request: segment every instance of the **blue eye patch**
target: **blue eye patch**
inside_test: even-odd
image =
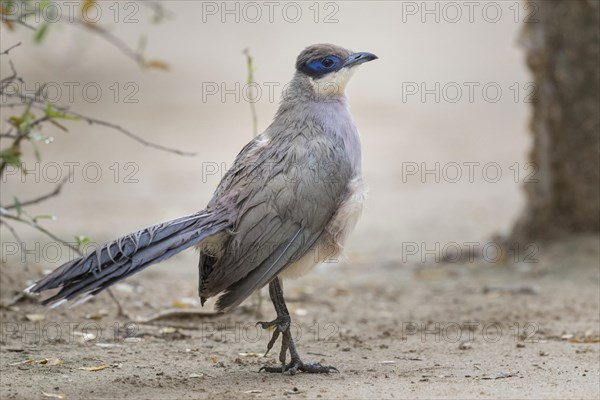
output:
[[[310,61],[305,64],[304,72],[308,75],[313,77],[317,77],[322,76],[328,73],[338,70],[342,64],[342,61],[337,56],[333,55],[328,55],[328,56],[318,59]]]

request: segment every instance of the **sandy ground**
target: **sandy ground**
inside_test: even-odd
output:
[[[527,167],[529,111],[525,88],[531,80],[517,38],[522,25],[513,21],[514,2],[502,2],[503,18],[497,23],[486,22],[478,13],[475,22],[422,22],[419,14],[398,24],[404,2],[339,2],[338,24],[314,24],[309,3],[302,2],[305,18],[298,23],[221,23],[215,18],[197,23],[202,2],[169,2],[174,18],[164,25],[149,26],[142,12],[139,24],[121,24],[113,30],[135,48],[141,34],[148,34],[148,56],[168,61],[170,71],[142,71],[103,40],[66,29],[52,29],[47,44],[37,47],[23,31],[1,33],[0,48],[24,42],[10,57],[28,85],[49,82],[64,89],[59,102],[87,115],[117,123],[150,141],[198,153],[195,157],[180,157],[144,147],[106,128],[68,121],[69,132],[43,131],[55,140],[41,145],[42,161],[37,164],[29,148],[25,157],[30,174],[12,173],[2,185],[2,205],[48,193],[56,186],[53,166],[59,165],[59,180],[77,162],[73,177],[60,196],[28,209],[31,215],[55,215],[42,224],[63,239],[83,234],[98,244],[149,225],[198,211],[205,206],[225,169],[252,135],[249,103],[216,95],[203,99],[203,86],[216,83],[230,88],[246,82],[246,65],[241,50],[249,46],[255,58],[257,82],[285,85],[291,77],[294,57],[307,44],[327,41],[375,53],[381,58],[359,70],[349,88],[352,112],[361,131],[365,179],[371,189],[363,215],[348,244],[349,262],[322,267],[306,277],[286,283],[286,295],[300,334],[298,345],[303,358],[337,366],[340,373],[327,376],[281,376],[256,373],[261,365],[275,363],[276,352],[263,359],[246,355],[263,353],[268,341],[267,332],[256,333],[253,302],[229,315],[162,320],[153,325],[136,323],[130,332],[125,328],[128,318],[116,317],[115,307],[106,294],[77,308],[47,310],[28,300],[1,309],[0,398],[52,398],[43,394],[79,398],[427,398],[599,398],[599,343],[587,343],[599,337],[599,238],[578,238],[531,253],[523,248],[514,264],[472,262],[443,264],[432,261],[430,249],[477,241],[479,249],[497,234],[507,234],[524,206],[522,186],[531,171]],[[189,251],[135,276],[114,290],[134,320],[165,310],[177,303],[197,302],[196,257]],[[31,279],[71,258],[69,254],[54,255],[57,246],[41,234],[19,226],[19,234],[27,244],[14,251],[15,240],[2,229],[2,256],[0,297],[5,305]],[[403,85],[456,84],[464,90],[466,81],[479,84],[472,103],[465,94],[458,103],[416,95],[403,99]],[[104,94],[97,103],[87,100],[80,89],[71,101],[65,84],[99,84]],[[279,100],[262,97],[256,106],[261,131],[274,115]],[[462,177],[457,183],[424,172],[460,164]],[[484,100],[480,89],[490,83],[499,85],[504,95],[496,103]],[[502,176],[496,181],[482,172],[485,165],[498,166]],[[136,103],[125,102],[125,85],[134,83]],[[263,301],[262,320],[274,317],[268,301]],[[472,181],[465,163],[478,163]],[[1,58],[2,77],[8,69],[7,58]],[[407,168],[416,166],[419,172],[407,176]],[[109,366],[96,372],[79,368]],[[122,89],[115,98],[114,84]]]
[[[341,372],[319,376],[304,374],[293,376],[258,373],[259,366],[276,364],[276,351],[262,359],[269,334],[254,327],[256,305],[251,300],[230,315],[196,315],[127,325],[128,318],[117,318],[109,296],[104,295],[77,308],[46,310],[28,300],[1,310],[2,324],[0,397],[4,399],[48,398],[59,395],[69,398],[325,398],[597,398],[600,394],[599,345],[600,320],[598,237],[574,239],[544,250],[536,263],[505,264],[481,262],[416,264],[353,262],[325,267],[306,277],[286,283],[286,293],[298,337],[297,342],[304,359],[336,366]],[[114,290],[131,315],[146,317],[195,295],[195,270],[172,262],[144,273]],[[266,300],[260,309],[265,320],[275,314]],[[17,282],[8,282],[4,275],[4,297]],[[83,367],[109,367],[98,371],[86,371]],[[27,320],[37,318],[45,314],[44,320],[36,323]]]

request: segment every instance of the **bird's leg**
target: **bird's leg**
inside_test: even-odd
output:
[[[291,319],[283,297],[283,292],[279,278],[275,277],[269,284],[269,294],[277,314],[277,318],[269,322],[258,322],[263,329],[275,328],[272,336],[267,346],[267,350],[265,356],[270,351],[281,333],[282,337],[282,344],[279,359],[282,364],[281,367],[270,367],[264,366],[259,371],[283,373],[288,373],[292,375],[299,371],[310,373],[327,373],[338,370],[334,367],[330,366],[324,366],[319,363],[306,363],[302,362],[297,352],[293,338],[291,334]],[[286,365],[286,357],[288,349],[291,357],[290,363]]]
[[[283,299],[283,292],[278,278],[275,278],[269,285],[269,293],[278,317],[274,320],[269,322],[257,322],[257,325],[261,325],[263,329],[275,328],[271,339],[268,344],[265,356],[269,353],[280,334],[288,331],[291,323],[291,319],[285,303]],[[285,351],[283,354],[283,362],[285,365]]]

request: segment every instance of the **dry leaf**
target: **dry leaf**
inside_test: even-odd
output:
[[[174,302],[173,300],[172,306],[175,308],[181,309],[184,308],[189,308],[190,306],[190,305],[186,303],[179,300],[175,300]]]
[[[568,341],[571,343],[600,343],[600,336],[596,336],[598,337],[588,337],[580,339],[576,338],[573,338]]]
[[[182,309],[194,307],[198,306],[199,304],[198,300],[194,298],[187,297],[177,298],[174,302],[173,300],[172,306],[175,308]]]
[[[255,353],[237,353],[241,356],[250,358],[254,358],[263,357],[263,355]]]
[[[31,359],[27,359],[27,360],[17,362],[9,364],[9,366],[14,366],[26,364],[33,364],[35,360]]]
[[[79,370],[89,371],[93,372],[103,370],[109,368],[109,366],[107,365],[99,365],[101,366],[84,367],[80,367]]]
[[[43,359],[36,360],[32,359],[29,359],[22,361],[9,364],[11,366],[21,365],[26,364],[32,365],[36,364],[41,365],[55,366],[64,364],[64,360],[63,359],[55,358],[45,358]]]
[[[146,68],[151,68],[165,70],[169,70],[169,64],[161,60],[155,59],[153,60],[148,60],[145,64]]]
[[[44,397],[60,399],[64,399],[66,397],[62,394],[58,394],[42,392],[42,394]]]
[[[43,314],[26,314],[26,317],[29,321],[34,322],[39,322],[45,320],[45,315]]]
[[[96,312],[91,314],[87,314],[86,317],[87,319],[96,320],[101,320],[101,319],[109,314],[107,310],[101,309]]]
[[[213,355],[212,356],[211,354],[210,359],[212,363],[217,363],[217,356]]]
[[[74,335],[83,338],[81,339],[85,342],[89,341],[94,340],[96,339],[96,335],[94,333],[88,332],[74,332]]]
[[[416,275],[417,280],[425,281],[429,281],[438,280],[444,278],[448,275],[448,271],[443,268],[428,268],[424,269],[417,270]]]
[[[40,364],[44,364],[50,366],[64,365],[64,361],[63,359],[55,358],[45,359],[46,362]]]

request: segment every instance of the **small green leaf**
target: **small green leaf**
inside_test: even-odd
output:
[[[138,52],[142,54],[143,53],[145,52],[147,45],[147,37],[145,34],[141,34],[138,43]]]
[[[54,119],[80,120],[80,117],[66,114],[66,113],[61,111],[54,108],[51,103],[47,102],[46,105],[45,112],[47,117]]]
[[[49,25],[48,23],[43,23],[38,29],[35,34],[34,38],[34,42],[37,43],[41,43],[47,33]]]
[[[14,203],[17,214],[17,218],[18,216],[20,218],[22,214],[22,206],[20,202],[17,197],[14,197]]]
[[[0,150],[0,160],[10,165],[18,166],[16,167],[21,168],[21,162],[20,158],[21,154],[19,148],[12,146],[7,148]]]
[[[87,236],[83,235],[78,235],[80,236],[75,236],[76,241],[79,246],[88,244],[90,241],[90,240]]]
[[[50,219],[52,220],[56,218],[52,215],[39,215],[32,218],[33,222],[36,223],[41,219]]]

